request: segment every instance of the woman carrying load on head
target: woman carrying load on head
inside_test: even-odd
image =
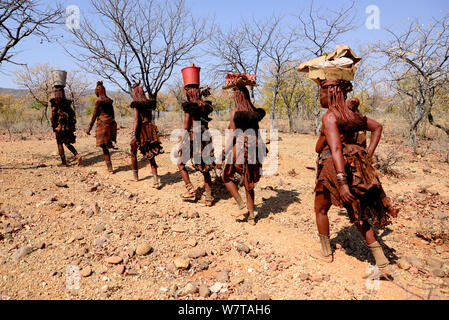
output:
[[[365,239],[373,255],[381,277],[388,277],[391,273],[389,262],[376,238],[372,225],[381,228],[391,223],[390,219],[397,216],[397,210],[393,208],[390,200],[384,192],[376,170],[372,165],[372,158],[380,140],[383,127],[376,121],[362,115],[355,106],[357,101],[346,102],[347,94],[353,90],[351,82],[355,69],[354,65],[360,61],[347,46],[338,46],[336,51],[325,57],[316,67],[313,60],[299,66],[298,71],[309,71],[309,76],[320,85],[320,105],[328,110],[322,118],[322,131],[326,140],[320,137],[316,148],[319,153],[317,164],[317,176],[315,190],[315,205],[316,221],[322,250],[311,254],[314,258],[327,262],[333,262],[333,255],[330,242],[330,236],[328,212],[332,205],[346,208],[351,222],[355,224]],[[324,60],[329,58],[332,63],[340,63],[339,58],[344,58],[343,62],[351,59],[352,63],[343,68],[332,69],[333,64],[324,74],[319,74],[316,69],[329,61]],[[357,134],[361,131],[371,131],[370,145],[366,148],[357,140]]]
[[[76,141],[75,130],[76,132],[76,114],[72,107],[72,101],[66,98],[64,89],[66,82],[67,71],[57,70],[53,72],[54,90],[54,97],[50,101],[52,114],[51,117],[51,125],[55,134],[58,147],[58,150],[61,160],[63,166],[67,166],[67,164],[63,144],[72,152],[77,160],[79,166],[83,165],[82,158],[74,147],[73,145]]]
[[[142,87],[136,84],[133,87],[132,96],[133,100],[130,106],[133,110],[134,119],[133,134],[131,142],[131,158],[134,180],[138,181],[138,169],[137,152],[139,149],[142,154],[150,163],[153,176],[153,188],[159,189],[161,186],[157,171],[158,166],[157,166],[155,157],[163,152],[163,148],[160,141],[158,127],[153,123],[152,112],[156,107],[156,100],[151,100],[147,99]]]
[[[267,149],[259,134],[259,122],[265,117],[265,111],[260,108],[255,108],[251,101],[247,85],[256,86],[255,75],[239,74],[228,74],[226,78],[227,80],[227,86],[223,89],[233,89],[236,108],[231,111],[229,129],[233,131],[226,144],[225,152],[226,156],[226,160],[223,172],[223,180],[227,189],[231,194],[237,203],[238,209],[234,215],[237,221],[247,221],[254,226],[255,223],[255,214],[254,203],[255,195],[254,191],[255,185],[260,180],[262,172],[262,163],[266,155]],[[238,184],[243,184],[246,192],[246,206],[239,193],[238,190]],[[239,173],[241,177],[242,181],[234,181],[235,173]]]
[[[178,168],[185,184],[186,190],[181,196],[184,201],[192,201],[196,200],[196,194],[188,173],[186,169],[186,163],[191,160],[195,170],[199,171],[203,174],[205,191],[203,199],[200,201],[207,206],[212,206],[214,199],[212,193],[212,181],[210,171],[216,167],[212,139],[209,130],[209,123],[212,119],[208,117],[213,111],[212,102],[202,99],[210,95],[210,88],[200,89],[200,67],[193,65],[182,70],[184,83],[184,91],[188,100],[182,104],[184,115],[184,121],[183,125],[184,133],[178,146]]]
[[[98,98],[95,103],[95,106],[91,121],[86,132],[89,136],[94,123],[97,122],[96,129],[96,146],[102,148],[107,169],[109,173],[113,173],[113,169],[109,149],[114,147],[113,143],[116,143],[117,133],[117,125],[115,118],[113,104],[113,100],[107,97],[105,88],[102,81],[98,81],[96,86],[95,93]]]

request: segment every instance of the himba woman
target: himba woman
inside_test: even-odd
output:
[[[82,166],[82,158],[72,144],[76,143],[76,138],[75,134],[76,128],[76,114],[72,107],[72,101],[66,98],[64,88],[65,87],[67,72],[60,70],[58,70],[53,73],[54,87],[54,97],[50,101],[52,113],[51,118],[51,125],[55,134],[59,153],[63,166],[67,166],[67,163],[63,145],[65,144],[68,149],[72,152],[77,160],[79,166]]]
[[[113,104],[113,100],[107,97],[105,88],[102,81],[98,81],[96,86],[95,93],[98,98],[95,103],[95,106],[91,121],[86,132],[89,136],[95,121],[97,121],[96,130],[96,146],[102,148],[107,169],[109,173],[113,173],[113,169],[109,149],[114,147],[113,143],[116,142],[117,132],[117,124],[115,120]]]
[[[251,101],[249,92],[246,85],[256,86],[255,75],[239,74],[227,74],[227,85],[224,89],[232,88],[233,90],[236,108],[231,111],[230,120],[228,129],[232,130],[234,134],[229,136],[225,149],[226,161],[223,172],[223,180],[227,189],[231,194],[238,205],[238,209],[233,216],[235,216],[237,221],[247,221],[252,225],[256,224],[255,217],[254,206],[255,192],[254,193],[255,184],[261,179],[262,163],[267,151],[266,146],[259,135],[259,122],[265,117],[265,111],[260,108],[255,108]],[[246,206],[239,193],[238,186],[243,184],[246,194]],[[234,177],[236,172],[241,175],[241,181],[235,181]]]
[[[156,163],[155,157],[164,152],[159,138],[157,126],[152,121],[152,112],[156,107],[156,100],[151,100],[147,99],[142,87],[136,84],[133,87],[132,96],[133,100],[130,106],[133,110],[134,120],[132,139],[130,144],[131,146],[131,158],[134,180],[138,181],[138,168],[137,153],[138,148],[142,154],[150,163],[153,176],[153,187],[159,189],[161,186],[157,171],[158,167]]]
[[[351,222],[355,224],[365,239],[373,255],[379,271],[378,277],[389,277],[391,273],[389,262],[376,238],[372,225],[381,228],[386,226],[390,223],[390,217],[397,217],[397,211],[392,206],[389,198],[385,195],[376,170],[372,165],[372,158],[380,140],[383,127],[376,121],[362,115],[357,108],[352,107],[354,102],[346,103],[347,94],[352,91],[351,81],[338,79],[338,71],[328,78],[324,80],[313,78],[320,84],[320,94],[319,98],[321,106],[328,109],[322,118],[322,129],[325,139],[324,145],[322,136],[318,141],[316,149],[320,152],[317,161],[317,176],[315,190],[315,206],[316,220],[321,246],[321,251],[311,253],[313,257],[322,261],[333,262],[333,255],[330,242],[330,236],[328,212],[332,205],[346,208]],[[357,133],[366,130],[371,132],[370,145],[366,148],[356,141]],[[361,59],[356,59],[349,47],[337,53],[337,57],[350,57],[356,63]],[[301,65],[299,71],[307,70]],[[347,73],[341,77],[348,79]]]
[[[184,201],[194,201],[196,198],[196,194],[188,173],[186,169],[186,163],[191,159],[194,169],[203,173],[205,194],[201,201],[205,206],[213,206],[212,183],[210,171],[215,168],[215,159],[213,145],[209,131],[208,123],[212,120],[209,116],[213,111],[212,103],[202,98],[209,96],[210,92],[208,88],[200,90],[200,67],[193,65],[182,70],[184,83],[184,91],[188,100],[182,104],[184,115],[184,123],[183,125],[184,133],[178,146],[178,168],[185,184],[186,190],[181,196]]]

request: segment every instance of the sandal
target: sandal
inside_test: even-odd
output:
[[[80,166],[84,165],[83,164],[83,160],[81,156],[79,155],[76,156],[77,161],[77,165]]]
[[[154,176],[153,179],[153,183],[152,187],[156,189],[160,189],[162,185],[158,176]]]
[[[194,188],[192,184],[185,185],[187,190],[183,193],[182,192],[181,196],[184,201],[191,200],[195,200],[196,198],[196,196],[194,190],[193,190]]]

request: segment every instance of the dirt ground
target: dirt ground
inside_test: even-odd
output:
[[[130,129],[120,128],[117,149],[111,153],[115,174],[107,174],[100,148],[95,148],[95,139],[78,131],[76,147],[84,159],[84,166],[78,168],[72,158],[70,167],[61,167],[55,141],[51,133],[24,137],[16,136],[11,143],[7,134],[0,137],[0,299],[339,299],[449,299],[449,243],[448,239],[449,195],[448,164],[433,154],[423,157],[414,155],[399,141],[382,142],[378,152],[393,150],[403,158],[394,167],[396,174],[382,176],[383,188],[401,210],[400,215],[386,230],[378,230],[379,238],[395,270],[394,281],[367,281],[362,278],[373,261],[370,253],[343,210],[332,207],[330,214],[332,244],[335,250],[335,261],[330,264],[318,262],[309,256],[310,251],[319,247],[313,209],[315,169],[314,136],[297,134],[280,134],[279,151],[279,170],[277,174],[263,177],[256,189],[258,220],[257,226],[236,222],[230,214],[236,207],[223,185],[218,182],[214,185],[215,204],[211,209],[198,203],[188,203],[180,201],[180,194],[184,189],[177,167],[171,162],[169,153],[174,144],[167,136],[162,139],[166,154],[158,156],[159,172],[163,186],[159,191],[151,188],[151,172],[144,160],[140,162],[140,182],[132,181],[129,151]],[[202,175],[191,171],[192,182],[201,194]]]

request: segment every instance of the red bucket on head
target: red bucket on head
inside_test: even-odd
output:
[[[202,69],[194,64],[193,64],[190,66],[182,69],[181,71],[183,76],[184,84],[185,86],[194,84],[196,85],[200,85],[200,69]]]

